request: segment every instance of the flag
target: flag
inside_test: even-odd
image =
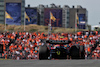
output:
[[[30,18],[29,17],[26,13],[25,11],[25,19],[28,19],[28,22],[30,22]]]
[[[77,14],[76,15],[77,24],[79,24],[79,18]]]
[[[50,19],[54,21],[56,21],[56,19],[50,11]]]
[[[5,14],[6,15],[5,18],[12,19],[13,21],[13,19],[10,14],[9,15],[6,11]]]
[[[76,15],[76,21],[75,26],[77,29],[79,22],[79,18],[77,14]]]

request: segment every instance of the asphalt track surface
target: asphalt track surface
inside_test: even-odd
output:
[[[0,60],[0,67],[100,67],[100,60]]]

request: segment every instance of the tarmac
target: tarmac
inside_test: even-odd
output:
[[[0,60],[0,67],[100,67],[100,60]]]

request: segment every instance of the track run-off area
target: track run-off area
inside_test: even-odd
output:
[[[0,67],[100,67],[100,60],[0,60]]]

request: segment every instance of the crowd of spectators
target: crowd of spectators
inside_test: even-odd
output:
[[[47,34],[36,32],[38,33],[34,32],[33,33],[25,32],[12,32],[12,33],[10,32],[0,33],[0,44],[3,44],[3,53],[1,54],[2,58],[9,59],[18,59],[16,60],[23,59],[38,59],[38,55],[39,45],[43,45],[44,43],[40,41],[43,39],[48,39],[48,38],[52,40],[70,40],[71,42],[72,43],[68,44],[63,45],[67,48],[65,49],[71,49],[69,48],[73,45],[84,45],[85,47],[85,58],[100,59],[100,44],[98,45],[97,45],[96,49],[92,50],[91,49],[91,48],[95,48],[96,42],[98,42],[98,40],[100,36],[97,31],[93,32],[88,32],[89,31],[85,32],[78,32],[74,34],[64,33],[51,33],[51,34],[49,37]]]

